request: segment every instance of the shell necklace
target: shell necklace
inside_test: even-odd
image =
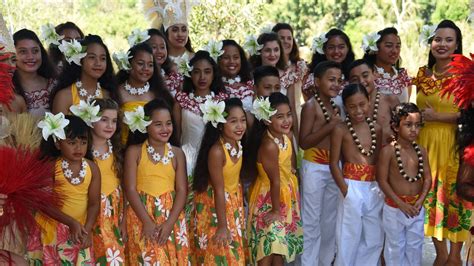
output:
[[[315,98],[321,109],[325,118],[326,122],[328,122],[330,121],[330,117],[329,113],[324,105],[324,104],[320,97],[319,98],[319,93],[316,92],[315,94]],[[330,98],[330,103],[333,109],[333,112],[336,112],[337,108],[337,107],[333,100],[331,99]]]
[[[415,177],[410,177],[405,171],[403,167],[403,165],[401,157],[400,146],[397,141],[394,141],[395,154],[400,174],[403,178],[410,182],[415,182],[421,179],[423,176],[424,169],[423,168],[424,163],[422,153],[420,148],[417,144],[416,142],[412,142],[412,145],[415,150],[418,157],[418,169],[417,173]]]
[[[349,118],[350,117],[346,117],[345,121],[348,128],[355,143],[362,154],[366,156],[370,156],[374,153],[376,146],[376,134],[374,122],[369,118],[366,118],[367,123],[368,123],[371,134],[371,146],[369,150],[367,151],[363,148],[357,135],[355,131]]]

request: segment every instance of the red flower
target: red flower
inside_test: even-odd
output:
[[[448,228],[454,228],[459,226],[459,217],[457,213],[449,213],[448,215],[447,224]]]
[[[27,250],[30,251],[34,251],[41,250],[42,248],[41,239],[40,241],[41,232],[38,227],[35,227],[28,238],[27,245]]]
[[[65,225],[61,223],[58,223],[57,232],[56,239],[57,237],[57,243],[58,245],[63,244],[65,244],[69,238],[69,230],[68,226]]]
[[[441,224],[442,220],[443,220],[444,216],[442,212],[436,209],[435,210],[434,221],[433,225],[436,225]]]
[[[43,261],[44,265],[58,265],[60,264],[60,260],[59,255],[56,249],[56,246],[54,245],[45,245],[43,248]]]

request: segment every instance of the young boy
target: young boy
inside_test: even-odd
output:
[[[350,84],[345,87],[342,93],[342,97],[346,113],[345,123],[336,125],[331,134],[330,151],[330,168],[332,175],[342,194],[337,212],[336,238],[337,252],[335,265],[379,265],[383,243],[383,231],[381,223],[381,213],[383,201],[380,195],[380,191],[375,180],[375,163],[381,143],[382,130],[379,125],[368,119],[369,103],[368,94],[365,88],[359,84]],[[343,169],[340,168],[340,159],[344,162]]]
[[[302,212],[304,239],[304,252],[302,256],[302,265],[330,265],[334,259],[336,251],[335,236],[335,224],[339,191],[329,169],[329,157],[330,133],[336,125],[342,122],[339,112],[332,99],[337,96],[341,89],[342,77],[341,69],[339,64],[331,61],[325,61],[318,64],[314,70],[314,84],[318,89],[315,95],[302,106],[300,132],[300,147],[305,150],[301,169],[302,187]]]
[[[422,249],[424,237],[424,210],[422,205],[431,186],[431,173],[425,149],[418,146],[415,142],[422,126],[422,117],[420,111],[414,103],[402,103],[395,107],[391,121],[393,130],[396,135],[396,140],[382,149],[377,163],[377,180],[385,196],[385,203],[383,207],[383,227],[386,234],[384,252],[384,258],[387,266],[394,265],[422,265]]]
[[[271,93],[276,92],[280,92],[281,87],[280,82],[279,72],[277,68],[272,66],[261,66],[256,68],[253,74],[254,76],[254,81],[256,92],[255,97],[268,97]]]
[[[389,138],[393,133],[390,126],[391,111],[399,102],[397,95],[391,95],[381,94],[375,87],[375,76],[373,66],[371,67],[367,61],[363,59],[357,59],[349,66],[349,79],[350,83],[356,83],[361,84],[368,90],[371,107],[369,113],[369,117],[373,118],[382,128],[383,132],[382,139],[382,144],[385,144]]]

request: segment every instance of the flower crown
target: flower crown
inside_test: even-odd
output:
[[[131,68],[130,62],[129,60],[133,57],[131,56],[130,55],[130,51],[127,51],[126,53],[122,51],[117,52],[113,53],[113,59],[114,61],[117,65],[120,70],[129,71]]]
[[[133,132],[137,130],[141,132],[142,133],[146,133],[146,127],[152,123],[152,122],[149,117],[145,116],[143,106],[137,106],[134,111],[129,112],[129,111],[124,112],[124,120],[123,118],[124,123],[128,125],[129,129]]]
[[[361,47],[364,51],[369,53],[372,54],[378,51],[377,42],[381,37],[377,32],[374,32],[363,36],[362,46]]]
[[[49,23],[46,24],[41,26],[40,31],[41,29],[41,39],[48,45],[54,44],[54,45],[58,46],[61,44],[58,42],[64,38],[64,35],[58,35],[53,24]]]
[[[248,35],[247,37],[246,35],[245,41],[243,45],[243,49],[249,54],[249,56],[255,55],[259,55],[260,54],[260,50],[263,48],[263,44],[259,44],[256,36],[252,35]]]
[[[77,40],[73,39],[74,40],[68,41],[62,40],[61,44],[58,47],[65,57],[65,58],[69,64],[74,63],[79,66],[81,66],[81,64],[80,60],[88,54],[82,51],[84,50],[82,46]]]
[[[311,49],[314,55],[316,53],[323,54],[324,54],[323,45],[327,42],[328,38],[326,37],[326,33],[324,33],[320,35],[313,38],[312,43]]]
[[[42,129],[42,135],[44,140],[48,140],[49,137],[52,136],[55,143],[59,139],[66,139],[64,128],[68,125],[70,121],[66,119],[64,113],[59,113],[55,115],[49,112],[46,112],[44,118],[38,122],[38,127]]]
[[[100,107],[99,105],[95,105],[95,101],[89,102],[83,101],[85,100],[80,100],[80,103],[77,105],[72,105],[69,109],[74,115],[80,117],[89,127],[93,128],[92,122],[93,123],[98,121],[102,118],[101,117],[99,113],[100,111]]]
[[[203,47],[203,50],[207,51],[212,58],[217,62],[219,55],[220,57],[223,53],[224,54],[223,46],[223,42],[221,41],[215,42],[217,41],[211,40]]]
[[[128,42],[130,46],[131,47],[132,47],[143,42],[144,42],[150,38],[150,37],[147,30],[145,30],[141,31],[141,30],[137,28],[138,29],[134,29],[131,34],[127,37]]]
[[[199,105],[200,109],[203,114],[202,118],[205,123],[210,122],[211,122],[214,127],[217,128],[218,123],[226,123],[225,115],[226,116],[227,115],[225,111],[225,102],[223,101],[215,101],[210,99],[206,101],[205,102],[205,103]]]
[[[174,61],[177,66],[178,72],[183,75],[189,77],[190,77],[190,73],[193,69],[193,66],[190,66],[189,63],[190,60],[188,55],[189,54],[185,53],[183,55],[175,59],[175,61]]]
[[[421,30],[419,38],[419,41],[420,45],[428,46],[429,45],[429,41],[435,34],[435,30],[436,32],[437,25],[424,25]]]
[[[271,105],[268,97],[265,98],[261,97],[254,100],[252,108],[251,113],[255,115],[256,119],[261,120],[267,121],[267,122],[271,123],[270,118],[273,115],[277,112],[277,110],[271,107]]]

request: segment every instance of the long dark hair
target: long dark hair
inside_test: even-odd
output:
[[[220,72],[217,64],[207,51],[200,50],[196,52],[196,53],[189,63],[190,66],[194,66],[195,63],[201,60],[206,60],[211,64],[213,72],[213,79],[210,88],[210,90],[216,94],[216,95],[224,91],[225,93],[224,86]],[[185,75],[183,85],[183,92],[188,93],[194,92],[194,85],[191,78]]]
[[[257,172],[257,167],[258,151],[262,142],[263,137],[267,127],[263,121],[256,120],[253,125],[249,133],[248,142],[248,148],[244,152],[244,162],[246,166],[244,170],[245,171],[244,175],[250,181],[256,180]],[[270,106],[275,110],[279,105],[284,104],[290,106],[288,97],[283,94],[279,92],[275,92],[269,95]]]
[[[250,64],[247,58],[243,49],[236,41],[232,40],[223,40],[223,48],[227,46],[232,46],[236,47],[239,53],[240,58],[241,62],[241,66],[238,74],[240,77],[242,82],[246,82],[252,79],[251,70]],[[218,61],[220,61],[221,57],[220,58],[219,56]]]
[[[116,100],[118,99],[116,82],[114,76],[113,67],[109,51],[107,47],[99,36],[95,35],[87,35],[84,39],[80,41],[82,46],[86,46],[93,44],[98,44],[102,46],[105,50],[106,54],[106,69],[103,75],[99,78],[98,82],[100,83],[101,87],[108,91],[112,99]],[[74,62],[70,64],[66,64],[63,70],[58,79],[58,81],[51,94],[50,102],[50,106],[53,106],[53,102],[56,94],[59,91],[67,88],[80,79],[82,74],[82,67],[75,64]]]
[[[87,140],[87,151],[84,157],[90,160],[93,160],[91,149],[92,144],[90,128],[87,125],[82,119],[76,116],[66,115],[65,118],[69,120],[69,124],[64,128],[66,139],[74,139],[78,138],[82,140]],[[51,135],[46,141],[43,138],[40,144],[41,157],[55,159],[61,156],[61,151],[56,148],[55,143]]]
[[[286,23],[277,23],[272,29],[272,31],[278,34],[279,31],[285,29],[290,31],[293,37],[293,44],[292,49],[289,55],[289,57],[288,59],[293,63],[299,62],[300,58],[298,46],[296,42],[296,40],[294,36],[294,31],[290,24]]]
[[[223,123],[218,124],[217,128],[213,126],[211,122],[208,122],[206,125],[204,135],[203,135],[193,174],[194,178],[193,183],[193,190],[198,192],[202,192],[206,190],[208,186],[210,178],[208,163],[209,152],[212,146],[218,142],[222,134],[223,127]],[[224,112],[229,114],[231,109],[236,108],[240,108],[245,115],[245,112],[241,100],[237,98],[232,98],[225,100],[225,107]],[[245,145],[244,140],[246,139],[245,133],[242,139],[242,146],[245,151]]]
[[[153,35],[161,37],[164,41],[167,52],[169,51],[169,45],[167,37],[159,30],[154,28],[150,28],[149,30],[148,28],[148,34],[151,38]],[[171,71],[173,66],[172,62],[167,54],[166,58],[164,62],[161,66],[161,70],[162,68],[165,72],[165,74],[169,74]],[[150,46],[151,45],[149,42],[150,38],[147,42]]]
[[[188,40],[186,44],[185,45],[185,49],[189,52],[194,53],[194,49],[192,47],[191,40],[189,34],[189,27],[187,24],[186,28],[187,26],[188,36]],[[169,28],[170,28],[174,25],[172,25],[165,30],[165,35],[167,39],[168,43],[169,41]]]
[[[54,77],[55,71],[49,60],[48,55],[44,47],[38,37],[33,31],[27,29],[23,29],[18,31],[13,35],[14,45],[17,46],[18,42],[22,40],[31,40],[37,43],[40,49],[42,62],[37,72],[40,76],[49,80]],[[16,70],[13,77],[13,81],[14,87],[16,92],[25,98],[24,90],[19,77],[18,70]]]
[[[453,21],[449,20],[442,20],[438,25],[436,29],[437,30],[443,28],[449,28],[453,29],[456,33],[457,48],[454,52],[454,54],[462,54],[463,50],[462,43],[462,33],[460,29]],[[432,68],[436,62],[436,60],[433,55],[430,48],[428,63],[428,68]],[[434,37],[433,37],[429,39],[429,43],[433,42]]]
[[[380,48],[380,44],[383,40],[385,36],[392,34],[397,36],[398,37],[399,37],[397,29],[393,27],[387,27],[377,33],[381,36],[380,37],[376,43],[377,48]],[[375,65],[377,56],[377,53],[372,54],[367,51],[365,51],[363,58],[364,59],[371,65]],[[398,69],[400,68],[400,57],[395,64],[395,68]]]
[[[259,36],[257,40],[258,44],[263,45],[264,45],[268,42],[272,41],[276,41],[278,43],[280,50],[280,56],[279,60],[276,65],[277,68],[281,70],[285,70],[287,66],[287,62],[286,62],[282,45],[280,40],[277,34],[273,32],[269,33],[263,33]],[[255,70],[256,66],[257,67],[262,65],[262,61],[261,54],[257,55],[252,55],[249,59],[249,60]]]
[[[57,45],[53,44],[50,44],[48,51],[49,57],[51,61],[54,66],[58,65],[58,63],[64,60],[64,56],[59,49]],[[82,39],[84,38],[84,34],[82,31],[75,23],[68,21],[69,22],[62,23],[56,26],[55,30],[57,34],[62,35],[65,30],[74,30],[78,32],[80,36],[81,40]],[[61,73],[56,73],[59,74]]]
[[[326,50],[328,41],[333,37],[337,36],[342,38],[346,44],[347,48],[348,46],[348,51],[345,59],[341,62],[343,73],[346,73],[349,66],[354,60],[355,59],[355,55],[349,38],[348,35],[341,30],[334,28],[325,33],[325,37],[329,40],[324,43],[323,48],[324,52]],[[327,60],[327,58],[325,54],[320,54],[316,52],[312,55],[312,59],[310,64],[309,65],[309,69],[313,70],[316,65],[321,62]]]
[[[145,52],[150,54],[153,58],[153,72],[152,76],[149,81],[150,87],[150,91],[152,91],[155,97],[159,97],[164,99],[171,106],[173,106],[173,97],[166,88],[163,78],[160,74],[156,65],[155,60],[152,49],[148,43],[143,42],[136,45],[129,49],[130,54],[131,58],[129,60],[130,63],[138,52]],[[124,70],[120,70],[117,75],[117,79],[119,84],[123,84],[128,79],[130,75],[129,71]],[[122,99],[120,97],[120,103],[123,103]]]

